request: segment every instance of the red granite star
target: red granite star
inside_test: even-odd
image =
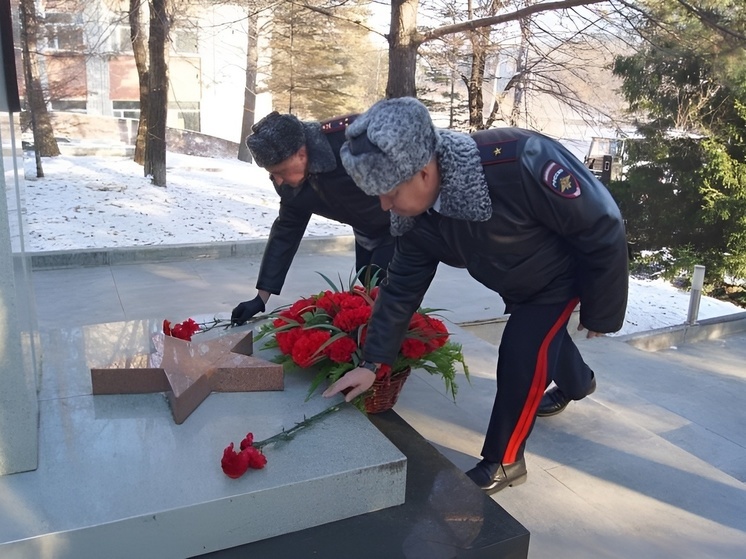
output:
[[[223,335],[204,341],[187,341],[159,334],[153,336],[155,351],[150,354],[135,354],[105,368],[91,368],[92,393],[96,395],[109,394],[135,394],[159,392],[166,392],[175,422],[180,425],[212,392],[235,392],[277,390],[284,390],[284,379],[282,366],[253,356],[253,334],[249,332]]]

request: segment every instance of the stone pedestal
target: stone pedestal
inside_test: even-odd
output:
[[[41,336],[45,358],[40,395],[40,457],[38,470],[0,478],[0,555],[4,558],[183,558],[264,539],[403,504],[406,484],[406,457],[357,410],[347,406],[298,434],[293,441],[264,449],[268,462],[263,470],[251,470],[237,480],[223,475],[220,465],[223,449],[231,442],[237,443],[251,431],[259,441],[290,427],[335,403],[316,396],[305,402],[311,372],[286,374],[284,391],[211,393],[180,426],[174,422],[164,393],[107,395],[92,396],[90,369],[112,363],[124,347],[133,355],[149,352],[151,335],[161,326],[144,320],[52,331]]]
[[[23,220],[18,202],[20,198],[20,184],[14,181],[14,166],[23,170],[22,157],[15,157],[15,146],[10,145],[10,139],[7,135],[16,124],[11,113],[0,112],[0,181],[0,476],[31,470],[37,468],[38,452],[37,428],[38,424],[35,340],[35,312],[30,295],[30,275],[21,241],[23,233],[20,227]],[[3,77],[0,81],[0,111],[8,110],[5,82]],[[4,57],[11,53],[0,53],[0,76]],[[5,154],[8,144],[10,153]],[[4,33],[6,22],[2,21]]]

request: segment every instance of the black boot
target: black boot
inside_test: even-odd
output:
[[[502,464],[483,460],[465,474],[488,495],[495,493],[508,486],[518,485],[525,482],[527,477],[527,472],[525,462],[525,458],[523,456],[518,460],[510,464]]]
[[[553,416],[563,411],[567,406],[571,400],[555,385],[544,394],[540,402],[537,412],[537,416],[542,417]],[[586,396],[592,394],[596,389],[595,375],[593,375]]]

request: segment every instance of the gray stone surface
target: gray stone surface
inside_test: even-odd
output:
[[[237,446],[249,430],[259,441],[291,427],[334,403],[318,397],[305,401],[310,372],[287,374],[284,392],[213,393],[180,425],[175,425],[163,394],[91,396],[90,366],[100,366],[129,346],[136,354],[147,348],[149,333],[157,330],[161,321],[131,321],[44,331],[44,372],[40,396],[41,419],[39,467],[35,471],[0,477],[0,556],[4,558],[180,558],[250,542],[403,503],[406,480],[406,459],[359,411],[347,405],[324,420],[300,432],[292,442],[265,448],[268,464],[263,470],[251,470],[237,481],[224,475],[219,464],[224,448],[232,441]]]
[[[14,165],[23,169],[22,162],[10,155],[0,157],[0,476],[35,469],[38,458],[38,407],[36,395],[36,364],[35,350],[36,336],[30,272],[25,254],[21,250],[22,228],[23,220],[19,213],[20,186],[14,179]],[[5,139],[0,133],[0,146]]]
[[[531,533],[529,559],[594,559],[653,559],[679,557],[746,559],[746,490],[743,479],[746,388],[746,341],[731,319],[722,319],[719,339],[677,345],[663,344],[658,352],[643,351],[614,337],[579,341],[581,351],[598,375],[598,389],[591,397],[571,404],[561,415],[537,420],[527,447],[528,482],[496,494],[493,498]],[[493,344],[455,325],[456,339],[463,343],[472,373],[471,384],[461,376],[456,404],[445,395],[441,380],[417,371],[409,377],[395,410],[461,470],[470,469],[478,459],[494,396],[498,335],[484,327]],[[193,286],[172,300],[168,286],[152,287],[153,307],[136,311],[154,317],[169,313],[228,312],[238,302],[253,296],[258,260],[251,257],[163,264],[158,275],[191,273],[179,280]],[[75,312],[74,303],[85,304],[86,296],[72,294],[68,285],[85,277],[89,269],[39,271],[33,275],[46,329],[62,322],[87,324],[87,312]],[[478,285],[463,271],[441,266],[424,304],[453,310],[444,316],[456,323],[500,317],[486,317]],[[282,295],[271,299],[271,307],[325,287],[315,271],[346,275],[355,258],[349,253],[297,256]],[[120,312],[133,314],[131,301],[123,305],[119,291],[129,289],[122,274],[100,299],[101,305],[120,305]],[[127,281],[136,281],[146,267],[142,264],[129,267]],[[459,295],[469,291],[456,308],[453,293],[457,286]],[[109,267],[114,274],[126,267]]]

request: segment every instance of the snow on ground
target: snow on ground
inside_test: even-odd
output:
[[[165,188],[152,185],[149,178],[143,176],[143,168],[126,157],[64,156],[43,159],[44,178],[36,178],[33,158],[26,161],[26,219],[29,232],[28,251],[38,251],[194,243],[217,241],[236,241],[266,237],[277,214],[279,200],[266,171],[254,165],[235,160],[206,158],[167,153],[167,184]],[[309,237],[351,233],[349,227],[315,215],[306,231]]]

